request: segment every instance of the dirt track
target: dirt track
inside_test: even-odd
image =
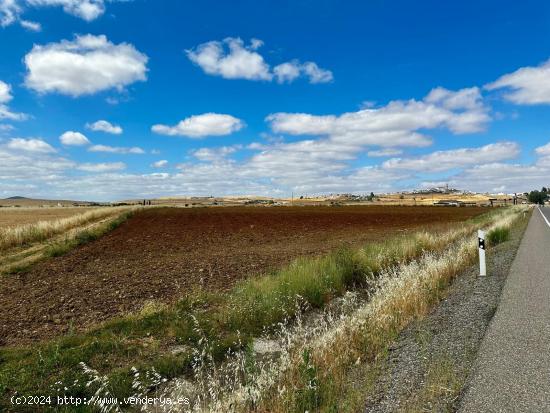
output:
[[[118,228],[95,242],[82,246],[62,257],[51,259],[37,265],[28,273],[4,277],[0,284],[0,345],[29,343],[64,333],[72,325],[77,331],[122,313],[138,310],[148,300],[170,302],[200,286],[210,289],[227,289],[239,279],[273,270],[299,256],[322,254],[345,244],[357,245],[408,230],[463,220],[487,210],[480,208],[410,207],[369,207],[226,208],[152,209],[141,212]]]

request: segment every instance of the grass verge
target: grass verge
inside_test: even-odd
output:
[[[292,359],[272,382],[260,404],[258,411],[283,412],[314,411],[324,412],[347,411],[351,412],[361,408],[361,392],[350,388],[349,371],[359,364],[367,364],[366,371],[375,374],[377,364],[384,359],[390,345],[410,322],[424,316],[442,297],[455,276],[476,260],[477,247],[470,236],[457,240],[447,249],[434,253],[427,253],[420,258],[392,269],[386,269],[380,275],[377,288],[371,300],[315,337],[297,347],[286,357]],[[420,405],[424,406],[444,393],[456,392],[461,382],[450,364],[442,363],[440,368],[433,368],[423,391],[403,411],[414,411]],[[306,348],[310,356],[308,364],[315,373],[314,379],[304,383],[302,353]],[[508,229],[516,220],[521,219],[521,213],[498,220],[491,225],[489,231],[499,228]],[[253,411],[248,404],[241,411]],[[303,397],[307,389],[308,398]]]
[[[61,242],[51,243],[46,249],[44,253],[44,257],[56,257],[61,256],[78,246],[88,243],[97,239],[103,235],[115,229],[130,218],[134,213],[136,211],[127,211],[120,214],[116,217],[96,227],[78,232],[73,238],[67,238]]]

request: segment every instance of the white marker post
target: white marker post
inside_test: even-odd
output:
[[[480,272],[480,276],[487,276],[486,271],[485,242],[485,232],[482,230],[478,230],[478,246],[479,250]]]

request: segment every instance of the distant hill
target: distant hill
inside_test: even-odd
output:
[[[46,199],[35,199],[22,196],[13,196],[4,199],[0,199],[0,207],[42,207],[46,206],[50,207],[59,206],[79,206],[98,205],[97,203],[85,201],[64,200]]]

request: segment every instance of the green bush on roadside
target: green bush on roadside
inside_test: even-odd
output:
[[[487,238],[489,242],[490,245],[496,245],[509,240],[510,236],[510,232],[509,228],[499,227],[492,230],[487,234]]]

